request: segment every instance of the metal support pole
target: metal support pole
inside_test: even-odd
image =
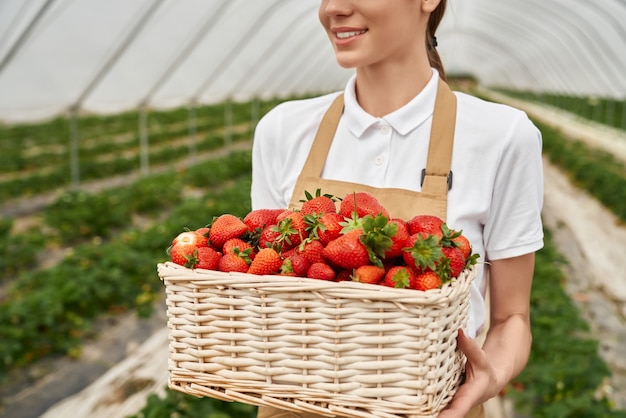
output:
[[[195,102],[190,102],[188,108],[188,122],[189,144],[189,157],[192,162],[195,161],[197,154],[197,111]]]
[[[80,172],[78,126],[78,111],[75,107],[70,110],[70,142],[69,146],[71,181],[71,186],[75,189],[79,187],[80,183]]]
[[[233,109],[232,102],[233,101],[229,100],[225,102],[224,109],[224,146],[228,147],[232,145],[232,135],[233,113]]]
[[[147,175],[149,172],[149,147],[148,138],[147,113],[147,109],[145,106],[140,109],[139,118],[139,128],[140,136],[139,140],[140,144],[140,167],[142,175]]]

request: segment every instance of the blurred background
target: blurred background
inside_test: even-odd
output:
[[[253,406],[193,398],[167,389],[167,334],[163,285],[156,273],[156,263],[167,260],[166,249],[177,232],[204,226],[218,213],[245,214],[249,209],[251,143],[256,122],[279,102],[341,90],[352,73],[337,66],[330,45],[317,20],[318,0],[0,0],[0,417],[255,417]],[[533,351],[528,368],[489,407],[489,417],[626,417],[626,404],[626,126],[626,2],[622,0],[555,0],[451,1],[437,36],[439,50],[453,88],[525,110],[543,133],[546,186],[544,217],[548,245],[538,256],[533,298]]]

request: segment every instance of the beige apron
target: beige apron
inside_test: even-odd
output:
[[[312,194],[319,188],[324,194],[331,194],[341,198],[356,191],[367,191],[376,197],[390,213],[391,217],[397,217],[407,220],[418,214],[428,214],[438,216],[445,220],[447,213],[447,193],[449,189],[451,178],[450,170],[456,118],[456,97],[445,82],[440,79],[435,103],[427,161],[421,192],[395,188],[377,188],[361,184],[325,179],[320,177],[344,107],[343,95],[339,95],[325,114],[304,166],[295,186],[289,208],[300,208],[306,191]],[[322,416],[312,413],[301,413],[282,410],[270,407],[259,407],[257,418],[322,418]],[[483,407],[479,406],[470,411],[467,417],[478,418],[484,417]]]
[[[427,163],[421,192],[396,188],[377,188],[361,184],[325,179],[320,177],[338,124],[343,112],[343,94],[337,97],[323,118],[307,159],[295,186],[289,208],[299,208],[307,190],[312,195],[318,188],[325,194],[331,194],[340,198],[356,191],[366,191],[377,197],[393,218],[397,217],[407,220],[418,214],[431,214],[446,220],[448,183],[454,137],[456,114],[456,97],[445,82],[440,80],[434,109]]]

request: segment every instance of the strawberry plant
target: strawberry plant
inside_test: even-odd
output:
[[[531,299],[531,324],[533,336],[532,350],[527,367],[510,386],[507,395],[514,399],[519,410],[534,417],[543,418],[562,417],[566,418],[589,417],[603,418],[616,417],[626,417],[626,411],[614,411],[606,398],[597,396],[597,389],[610,373],[605,363],[599,358],[597,341],[590,337],[587,324],[581,319],[575,306],[562,287],[564,277],[560,269],[565,261],[551,243],[549,231],[546,231],[546,247],[537,253],[537,261]]]

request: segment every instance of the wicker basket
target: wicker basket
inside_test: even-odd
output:
[[[169,388],[193,395],[337,417],[435,417],[449,402],[457,389],[465,363],[464,355],[455,347],[457,330],[466,326],[469,306],[469,290],[476,269],[464,272],[459,278],[440,289],[423,292],[350,282],[328,282],[314,279],[227,273],[197,269],[193,270],[169,262],[158,265],[158,272],[165,285],[170,335]]]

